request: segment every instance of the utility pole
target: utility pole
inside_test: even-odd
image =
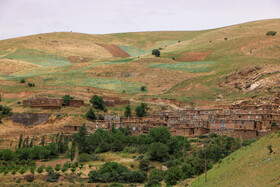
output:
[[[204,141],[204,154],[205,168],[205,185],[207,182],[207,165],[206,152],[206,141]]]

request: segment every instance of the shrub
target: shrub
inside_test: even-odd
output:
[[[144,92],[146,91],[146,86],[141,86],[141,91]]]
[[[26,172],[27,168],[25,166],[23,167],[19,170],[19,173],[22,174]]]
[[[275,31],[269,31],[265,34],[268,36],[275,36],[277,32]]]
[[[85,153],[81,153],[78,158],[78,161],[81,162],[87,162],[91,160],[91,156],[89,154]]]
[[[61,170],[63,173],[67,171],[68,169],[68,167],[63,166]]]
[[[27,86],[28,84],[28,87],[35,87],[35,84],[33,83],[28,82]]]
[[[43,164],[42,166],[40,166],[37,170],[38,173],[42,173],[44,169],[44,168]]]
[[[74,97],[72,97],[69,95],[64,95],[62,98],[65,104],[68,105],[69,105],[70,100],[74,99]]]
[[[36,166],[32,166],[30,169],[30,171],[33,175],[35,172]]]
[[[161,182],[164,178],[164,172],[161,170],[154,169],[156,170],[152,170],[149,176],[149,178],[147,184],[144,186],[150,187],[161,186]]]
[[[25,83],[26,82],[25,79],[21,79],[20,82],[21,83]]]
[[[149,148],[149,155],[150,155],[152,160],[156,160],[162,162],[162,161],[166,161],[168,158],[169,157],[168,152],[168,148],[165,144],[161,143],[159,143],[155,142],[157,143],[152,143]]]
[[[152,51],[152,55],[154,55],[156,57],[160,57],[160,50],[156,49],[153,49]]]
[[[71,168],[72,173],[74,173],[76,170],[76,168]]]
[[[229,39],[227,37],[223,39],[226,41]]]
[[[165,177],[165,183],[170,186],[176,185],[178,180],[182,179],[181,178],[181,172],[180,168],[174,167],[169,168],[166,172]]]
[[[48,182],[57,182],[60,175],[59,173],[56,173],[52,171],[48,172],[48,174],[46,180]]]
[[[52,172],[53,170],[52,166],[48,166],[47,168],[46,166],[46,171],[48,172]]]
[[[145,158],[144,158],[140,160],[139,163],[139,169],[144,171],[148,171],[149,169],[149,160]]]
[[[19,178],[16,180],[16,183],[21,183],[21,180],[23,179]]]
[[[86,117],[91,120],[96,120],[96,116],[92,108],[90,108],[86,114]]]
[[[268,150],[269,150],[269,154],[273,153],[272,145],[271,144],[267,146]]]
[[[28,182],[33,182],[35,178],[34,175],[27,175],[23,178]]]
[[[55,171],[57,171],[61,170],[61,168],[60,164],[56,164],[55,169]]]

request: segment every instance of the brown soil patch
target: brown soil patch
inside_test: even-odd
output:
[[[16,93],[0,93],[4,99],[11,99],[15,98],[19,99],[20,98],[24,98],[32,94],[33,94],[33,92],[27,91],[22,91],[24,92]]]
[[[70,56],[67,58],[69,62],[77,62],[75,63],[82,62],[86,62],[90,61],[90,58],[86,57],[74,56]]]
[[[115,57],[130,57],[130,55],[118,47],[119,46],[114,45],[98,44],[96,44],[106,49]]]
[[[186,62],[197,61],[203,61],[208,55],[212,53],[213,52],[192,52],[186,51],[181,53],[180,53],[179,57],[176,58],[176,61],[180,62],[184,62],[188,61]]]

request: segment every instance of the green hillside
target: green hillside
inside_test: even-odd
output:
[[[244,147],[222,160],[222,162],[215,165],[212,169],[207,172],[208,178],[206,185],[204,182],[204,174],[191,183],[191,187],[211,186],[218,186],[235,187],[237,186],[242,187],[257,186],[261,187],[266,186],[276,186],[280,185],[280,132],[273,134],[269,135],[255,142],[248,146]],[[269,154],[267,146],[272,145],[273,154]]]
[[[0,41],[0,93],[17,93],[21,90],[25,90],[24,85],[19,85],[18,81],[24,78],[28,81],[35,83],[36,87],[32,88],[32,92],[55,94],[59,92],[67,92],[78,96],[88,94],[88,90],[95,92],[102,91],[103,95],[108,95],[148,101],[155,99],[174,99],[184,103],[188,106],[200,106],[205,105],[230,104],[241,100],[254,98],[254,102],[259,102],[265,97],[267,101],[273,101],[280,89],[277,85],[280,78],[280,56],[279,52],[280,40],[280,19],[271,19],[245,23],[216,29],[200,31],[172,31],[150,32],[122,33],[102,35],[96,35],[67,32],[61,32],[34,35]],[[158,58],[151,55],[151,51],[156,48],[160,49],[162,57]],[[266,32],[270,30],[278,32],[275,36],[266,36]],[[145,92],[141,91],[142,86],[146,86]]]

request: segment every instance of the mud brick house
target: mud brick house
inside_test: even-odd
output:
[[[124,100],[117,97],[108,97],[104,96],[103,98],[103,102],[106,107],[114,107],[120,105],[129,105],[130,103],[130,101],[128,100]]]
[[[84,105],[84,101],[82,100],[73,100],[75,99],[69,101],[69,106],[72,107],[80,107]]]
[[[57,98],[30,98],[26,100],[23,100],[23,106],[31,106],[29,107],[34,108],[51,109],[59,109],[61,108],[63,103],[63,99]]]

